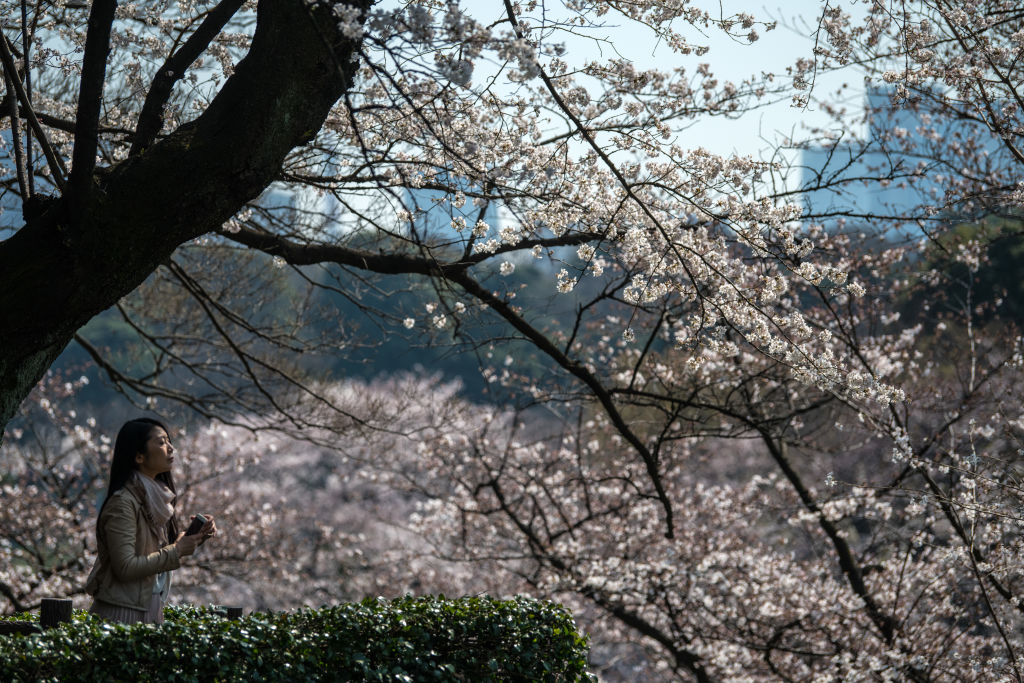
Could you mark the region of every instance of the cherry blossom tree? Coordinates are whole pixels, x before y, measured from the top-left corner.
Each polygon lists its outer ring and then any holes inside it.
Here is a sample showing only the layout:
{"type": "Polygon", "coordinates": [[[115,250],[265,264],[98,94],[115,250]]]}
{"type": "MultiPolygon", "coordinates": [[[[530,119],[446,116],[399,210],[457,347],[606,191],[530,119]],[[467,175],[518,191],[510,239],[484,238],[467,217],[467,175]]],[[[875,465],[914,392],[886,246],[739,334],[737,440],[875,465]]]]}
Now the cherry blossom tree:
{"type": "Polygon", "coordinates": [[[104,483],[99,454],[110,449],[109,439],[104,442],[90,430],[95,420],[84,416],[80,419],[70,403],[85,377],[65,382],[52,375],[46,384],[38,387],[22,408],[23,418],[12,429],[7,439],[32,445],[30,452],[16,454],[8,444],[0,457],[3,475],[0,484],[0,499],[3,503],[0,549],[4,569],[0,581],[0,592],[4,599],[4,612],[22,611],[39,603],[37,597],[59,595],[67,591],[79,575],[83,585],[88,569],[85,554],[91,516],[94,520],[96,488],[104,483]]]}
{"type": "MultiPolygon", "coordinates": [[[[593,630],[607,673],[630,667],[650,679],[1021,679],[1018,476],[1020,338],[1011,326],[983,325],[975,275],[986,267],[987,233],[1004,237],[1019,230],[1021,14],[1008,3],[826,3],[817,22],[817,47],[786,74],[757,74],[739,84],[718,79],[704,57],[703,31],[722,32],[754,51],[759,35],[775,25],[742,12],[728,15],[692,3],[408,3],[395,9],[349,3],[239,3],[184,8],[93,5],[87,29],[82,10],[62,4],[40,8],[20,52],[14,39],[5,48],[12,169],[5,196],[16,197],[25,225],[0,244],[0,387],[5,418],[87,319],[115,303],[111,312],[141,342],[146,362],[133,366],[93,341],[88,329],[76,338],[108,379],[131,396],[192,406],[199,414],[260,434],[295,437],[334,450],[362,474],[423,501],[411,526],[447,564],[429,565],[419,545],[414,557],[380,566],[381,584],[401,585],[385,568],[421,568],[420,587],[491,586],[530,591],[572,603],[593,630]],[[318,376],[316,362],[347,351],[365,339],[338,327],[339,300],[356,307],[378,335],[474,350],[499,409],[410,385],[354,397],[318,376]],[[794,96],[798,108],[819,103],[834,119],[802,140],[782,140],[766,159],[718,155],[692,143],[685,132],[701,118],[730,117],[794,96]],[[680,63],[673,71],[640,70],[624,58],[579,58],[572,41],[602,44],[603,21],[636,21],[659,39],[680,63]],[[889,88],[865,134],[850,135],[850,118],[817,83],[824,73],[850,73],[889,88]],[[912,203],[804,211],[803,197],[904,184],[915,195],[912,203]],[[825,151],[797,186],[785,161],[787,147],[825,151]],[[1001,220],[999,231],[943,234],[964,222],[1001,220]],[[34,132],[22,146],[22,116],[34,132]]],[[[320,541],[284,547],[294,571],[318,575],[320,541]]],[[[218,500],[257,541],[273,522],[254,525],[258,492],[236,513],[227,500],[218,500]]],[[[325,567],[345,566],[344,549],[301,517],[306,539],[323,538],[325,567]]]]}
{"type": "MultiPolygon", "coordinates": [[[[595,635],[595,656],[614,679],[807,680],[822,676],[932,680],[1016,677],[1019,668],[1020,512],[1019,466],[1020,340],[999,325],[982,328],[970,278],[958,282],[945,271],[921,272],[918,263],[900,276],[898,250],[856,265],[886,269],[878,289],[850,307],[813,306],[808,292],[801,297],[807,319],[860,362],[849,372],[891,380],[915,398],[896,409],[887,404],[863,405],[857,397],[812,390],[785,366],[754,353],[704,354],[698,363],[679,363],[677,349],[636,351],[623,339],[612,356],[625,377],[615,386],[619,400],[630,405],[630,423],[660,456],[665,490],[679,516],[676,537],[666,539],[656,491],[607,414],[584,401],[550,421],[467,405],[454,410],[465,421],[454,431],[425,432],[417,448],[393,464],[387,482],[428,496],[412,521],[444,560],[476,564],[485,576],[502,573],[523,589],[572,604],[595,635]],[[919,321],[899,321],[881,288],[906,277],[949,295],[929,297],[936,307],[919,321]]],[[[496,381],[521,382],[510,373],[496,381]]]]}
{"type": "MultiPolygon", "coordinates": [[[[5,422],[82,324],[135,288],[182,243],[214,230],[275,179],[288,152],[313,136],[340,95],[350,86],[355,66],[348,58],[359,43],[343,34],[329,6],[270,2],[258,5],[253,30],[242,37],[233,31],[221,33],[244,4],[237,0],[178,10],[171,5],[121,6],[112,0],[90,4],[53,2],[33,8],[8,2],[3,7],[4,18],[21,17],[19,41],[9,37],[5,18],[2,54],[11,145],[8,169],[16,171],[16,184],[6,184],[25,218],[0,245],[0,262],[4,280],[0,319],[4,331],[0,367],[0,419],[5,422]],[[167,109],[175,84],[190,85],[206,53],[221,59],[220,74],[202,74],[216,85],[167,109]],[[20,144],[24,120],[29,144],[20,144]],[[247,47],[240,60],[239,43],[247,47]],[[142,63],[157,67],[143,72],[142,63]]],[[[358,12],[366,3],[345,3],[358,12]]]]}
{"type": "MultiPolygon", "coordinates": [[[[834,494],[820,485],[798,490],[782,474],[756,475],[742,483],[706,484],[684,472],[672,477],[674,499],[687,514],[678,539],[667,540],[651,522],[655,508],[625,480],[586,464],[597,458],[572,434],[565,448],[551,453],[533,443],[476,444],[459,461],[462,470],[479,469],[476,477],[465,476],[455,494],[439,483],[421,521],[443,557],[503,565],[507,573],[520,576],[523,587],[573,604],[595,624],[595,650],[614,666],[616,653],[648,678],[666,678],[668,672],[697,679],[804,679],[830,672],[844,677],[959,678],[1012,676],[1008,654],[1019,650],[1018,641],[1002,642],[1000,628],[1012,633],[1014,602],[1001,601],[990,578],[1006,587],[1020,582],[1014,551],[1017,521],[993,511],[1018,502],[992,484],[980,496],[967,481],[955,487],[954,520],[979,512],[968,532],[969,544],[956,538],[947,519],[948,492],[942,498],[891,489],[895,475],[834,494]],[[975,550],[986,556],[983,565],[967,555],[975,550]]],[[[705,446],[704,463],[728,445],[715,441],[705,446]]]]}
{"type": "MultiPolygon", "coordinates": [[[[87,18],[79,5],[50,5],[22,13],[21,40],[3,40],[11,127],[9,206],[20,207],[26,220],[2,244],[4,271],[13,280],[5,291],[4,416],[15,406],[84,322],[131,291],[187,241],[220,232],[214,243],[244,245],[296,266],[320,262],[377,273],[439,278],[441,290],[469,298],[521,332],[523,324],[481,280],[489,268],[510,273],[512,253],[581,247],[581,262],[557,271],[556,288],[567,293],[584,268],[599,274],[604,250],[628,252],[638,268],[629,296],[636,298],[679,292],[699,298],[744,330],[772,316],[755,305],[763,274],[721,248],[724,226],[757,245],[762,225],[781,225],[797,216],[798,209],[754,188],[772,166],[749,158],[723,158],[683,146],[676,131],[702,115],[730,115],[755,107],[778,91],[759,82],[719,83],[706,65],[666,74],[639,71],[622,59],[568,64],[560,36],[595,35],[608,8],[569,5],[550,15],[533,3],[495,6],[493,16],[474,17],[456,4],[369,10],[359,3],[295,3],[253,8],[234,2],[188,7],[93,5],[87,18]],[[250,202],[271,182],[292,195],[310,190],[331,194],[336,211],[323,220],[250,202]],[[439,193],[439,203],[451,209],[451,230],[424,233],[423,211],[406,197],[410,188],[439,193]],[[492,204],[509,218],[491,226],[483,219],[492,204]],[[709,288],[717,272],[731,285],[709,288]]],[[[717,29],[744,41],[755,41],[760,23],[746,14],[724,17],[689,6],[671,10],[637,5],[613,8],[622,19],[640,23],[681,56],[707,52],[674,25],[717,29]]],[[[248,348],[234,344],[246,380],[259,388],[263,362],[248,363],[248,348]]],[[[773,331],[796,365],[811,349],[798,349],[770,323],[761,336],[773,331]]],[[[454,322],[454,310],[434,313],[436,325],[454,322]]],[[[273,409],[274,390],[260,392],[273,409]]]]}

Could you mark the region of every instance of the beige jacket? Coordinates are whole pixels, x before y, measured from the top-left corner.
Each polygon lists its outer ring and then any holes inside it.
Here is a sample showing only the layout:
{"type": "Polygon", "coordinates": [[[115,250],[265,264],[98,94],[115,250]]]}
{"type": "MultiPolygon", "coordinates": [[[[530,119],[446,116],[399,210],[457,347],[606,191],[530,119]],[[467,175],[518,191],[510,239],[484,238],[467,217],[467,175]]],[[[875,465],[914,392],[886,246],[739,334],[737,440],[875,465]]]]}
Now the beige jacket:
{"type": "Polygon", "coordinates": [[[112,495],[101,513],[97,529],[97,558],[86,584],[86,592],[106,603],[145,611],[149,609],[157,574],[179,568],[180,562],[176,546],[172,543],[161,548],[157,536],[150,523],[144,504],[142,491],[130,483],[112,495]]]}

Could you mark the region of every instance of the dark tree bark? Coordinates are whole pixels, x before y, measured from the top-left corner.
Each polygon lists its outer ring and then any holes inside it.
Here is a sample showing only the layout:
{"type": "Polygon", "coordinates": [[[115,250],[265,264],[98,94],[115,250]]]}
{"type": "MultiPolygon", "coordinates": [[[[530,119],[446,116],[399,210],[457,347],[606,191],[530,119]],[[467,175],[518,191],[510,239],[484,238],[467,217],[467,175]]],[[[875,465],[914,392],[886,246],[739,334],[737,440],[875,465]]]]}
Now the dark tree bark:
{"type": "MultiPolygon", "coordinates": [[[[331,107],[350,86],[356,66],[350,59],[360,44],[341,36],[327,2],[310,7],[302,0],[263,0],[258,5],[257,24],[251,47],[205,113],[117,165],[92,172],[82,192],[54,198],[10,238],[0,244],[0,430],[14,414],[18,406],[83,324],[133,290],[181,244],[216,229],[273,180],[290,150],[310,140],[321,127],[331,107]]],[[[369,0],[349,0],[366,11],[369,0]]]]}

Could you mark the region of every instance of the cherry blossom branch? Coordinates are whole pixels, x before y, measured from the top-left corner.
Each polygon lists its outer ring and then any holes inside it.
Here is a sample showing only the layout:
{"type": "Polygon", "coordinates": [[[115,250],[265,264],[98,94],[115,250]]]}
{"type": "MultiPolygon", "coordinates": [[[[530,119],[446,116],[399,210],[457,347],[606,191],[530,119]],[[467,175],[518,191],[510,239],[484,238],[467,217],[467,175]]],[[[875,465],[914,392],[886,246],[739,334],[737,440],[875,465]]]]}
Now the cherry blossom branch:
{"type": "MultiPolygon", "coordinates": [[[[60,190],[64,190],[66,172],[63,163],[55,153],[33,109],[30,101],[20,79],[16,75],[11,77],[14,93],[21,106],[22,110],[34,132],[39,143],[42,148],[55,183],[60,190]]],[[[0,31],[0,55],[5,73],[17,74],[15,63],[5,34],[0,31]]]]}
{"type": "Polygon", "coordinates": [[[992,604],[976,559],[972,553],[969,554],[972,570],[984,602],[986,610],[993,622],[1003,642],[1007,655],[1008,659],[1012,666],[1015,677],[1018,682],[1022,680],[1021,672],[1017,660],[1014,647],[1011,643],[1001,620],[997,614],[992,604]]]}
{"type": "MultiPolygon", "coordinates": [[[[949,503],[949,497],[929,473],[922,467],[917,467],[914,472],[922,478],[936,499],[946,518],[954,530],[970,556],[972,564],[988,564],[987,560],[982,552],[971,540],[970,535],[963,525],[953,506],[949,503]]],[[[1024,615],[1024,600],[1020,600],[994,576],[993,572],[987,572],[985,577],[995,590],[1012,606],[1020,613],[1024,615]]],[[[996,615],[992,613],[993,619],[997,619],[996,615]]],[[[981,581],[980,572],[977,579],[981,581]]]]}
{"type": "Polygon", "coordinates": [[[614,402],[610,393],[593,373],[582,364],[568,357],[543,334],[514,311],[511,306],[464,273],[455,273],[448,277],[470,294],[486,304],[526,337],[564,369],[581,381],[591,390],[616,429],[641,457],[665,515],[666,538],[674,538],[674,530],[672,505],[664,488],[657,455],[650,450],[629,426],[614,402]]]}
{"type": "MultiPolygon", "coordinates": [[[[639,615],[608,599],[595,589],[587,588],[579,592],[584,596],[631,628],[644,635],[658,642],[672,654],[677,666],[682,666],[692,673],[699,683],[711,683],[713,680],[706,671],[702,658],[692,652],[678,646],[676,639],[664,633],[639,615]]],[[[555,568],[567,574],[573,574],[572,568],[563,560],[547,551],[545,543],[539,538],[531,525],[523,521],[508,502],[499,481],[495,478],[486,484],[493,491],[503,513],[524,536],[538,561],[546,561],[555,568]]]]}
{"type": "MultiPolygon", "coordinates": [[[[1024,109],[1024,103],[1015,86],[993,61],[988,49],[981,48],[980,51],[991,69],[1014,97],[1018,108],[1024,109]]],[[[956,6],[951,6],[947,1],[948,10],[941,12],[944,20],[965,53],[970,54],[976,53],[967,44],[960,32],[956,22],[950,17],[950,13],[956,11],[956,6]]],[[[993,109],[991,99],[988,97],[983,80],[979,77],[975,79],[977,86],[977,93],[986,111],[989,115],[989,124],[994,130],[997,125],[997,116],[993,109]]],[[[1012,143],[1009,135],[998,137],[1019,163],[1024,163],[1024,153],[1012,143]]],[[[976,44],[981,42],[972,34],[976,44]]]]}
{"type": "MultiPolygon", "coordinates": [[[[882,490],[893,490],[904,479],[912,473],[918,475],[925,483],[928,489],[935,497],[945,517],[964,546],[975,569],[979,582],[983,580],[975,565],[989,564],[983,552],[971,541],[969,533],[964,527],[952,503],[951,498],[934,479],[925,467],[909,463],[895,480],[882,490]]],[[[1005,367],[1007,360],[990,368],[959,397],[958,404],[961,408],[942,422],[914,451],[914,460],[922,461],[925,455],[952,426],[965,418],[962,408],[968,405],[981,389],[992,382],[1000,369],[1005,367]]],[[[1019,600],[991,571],[984,576],[999,595],[1019,612],[1024,615],[1024,601],[1019,600]]],[[[890,411],[897,426],[906,431],[905,421],[895,412],[895,408],[890,405],[890,411]]],[[[998,620],[994,612],[991,612],[992,618],[998,620]]]]}
{"type": "Polygon", "coordinates": [[[763,428],[752,425],[758,430],[771,456],[793,487],[805,507],[816,516],[819,524],[830,540],[836,553],[839,564],[852,589],[863,601],[870,617],[887,643],[892,643],[896,635],[898,625],[891,615],[884,613],[875,601],[864,581],[863,573],[848,544],[803,483],[786,456],[786,445],[780,442],[763,428]]]}
{"type": "MultiPolygon", "coordinates": [[[[21,197],[25,200],[30,196],[30,192],[26,175],[26,164],[20,130],[17,98],[13,95],[14,89],[11,74],[5,66],[3,73],[7,94],[6,98],[9,106],[9,114],[11,125],[11,135],[15,156],[15,169],[21,197]]],[[[7,42],[4,36],[0,43],[7,42]]]]}
{"type": "MultiPolygon", "coordinates": [[[[122,372],[114,365],[108,361],[105,355],[88,340],[80,334],[76,334],[73,339],[87,354],[100,370],[106,375],[115,389],[127,398],[131,399],[126,387],[143,395],[159,398],[165,398],[187,406],[201,416],[207,418],[217,417],[190,393],[174,391],[158,385],[141,381],[122,372]]],[[[209,382],[207,375],[202,375],[203,380],[209,382]]],[[[182,360],[183,365],[188,365],[182,360]]]]}

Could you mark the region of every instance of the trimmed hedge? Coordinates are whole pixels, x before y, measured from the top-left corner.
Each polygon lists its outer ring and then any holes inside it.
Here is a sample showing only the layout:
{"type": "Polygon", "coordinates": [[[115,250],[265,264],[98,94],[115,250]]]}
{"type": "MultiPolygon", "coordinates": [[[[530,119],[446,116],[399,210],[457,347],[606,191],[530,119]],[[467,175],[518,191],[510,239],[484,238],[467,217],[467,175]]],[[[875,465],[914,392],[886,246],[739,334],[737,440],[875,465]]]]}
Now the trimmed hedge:
{"type": "MultiPolygon", "coordinates": [[[[594,679],[586,670],[588,649],[586,638],[578,633],[571,617],[561,606],[521,597],[501,602],[487,597],[449,599],[442,597],[377,599],[314,610],[252,615],[233,621],[223,619],[210,608],[166,608],[164,625],[125,625],[107,623],[84,612],[76,612],[73,622],[38,634],[0,636],[0,680],[7,681],[220,681],[235,680],[280,681],[312,680],[393,681],[574,681],[594,679]]],[[[32,619],[35,615],[16,615],[13,619],[32,619]]]]}

